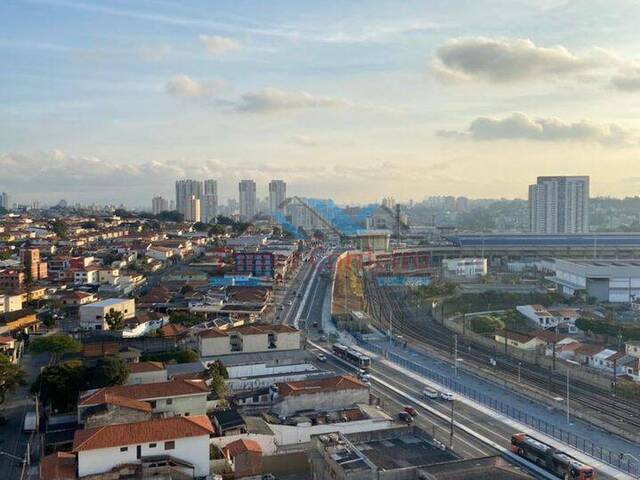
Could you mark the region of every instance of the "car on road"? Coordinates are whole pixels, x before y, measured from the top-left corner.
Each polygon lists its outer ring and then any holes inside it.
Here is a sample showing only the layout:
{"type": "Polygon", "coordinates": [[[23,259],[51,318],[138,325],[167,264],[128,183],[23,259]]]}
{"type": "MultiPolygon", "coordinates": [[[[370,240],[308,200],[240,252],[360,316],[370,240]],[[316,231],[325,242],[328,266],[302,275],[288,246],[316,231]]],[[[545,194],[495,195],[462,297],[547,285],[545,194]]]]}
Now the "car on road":
{"type": "Polygon", "coordinates": [[[404,409],[404,411],[413,417],[417,416],[418,414],[418,413],[414,407],[410,406],[405,406],[404,409]]]}
{"type": "Polygon", "coordinates": [[[427,399],[438,399],[440,396],[440,392],[434,389],[430,388],[425,388],[422,393],[423,393],[423,397],[427,399]]]}
{"type": "Polygon", "coordinates": [[[327,358],[325,354],[321,353],[317,356],[318,361],[322,362],[326,362],[327,360],[327,358]]]}
{"type": "Polygon", "coordinates": [[[328,341],[327,340],[327,339],[326,335],[321,335],[320,334],[319,341],[324,342],[328,341]]]}
{"type": "Polygon", "coordinates": [[[452,401],[454,400],[454,396],[453,393],[445,391],[444,391],[440,393],[440,398],[447,401],[452,401]]]}
{"type": "Polygon", "coordinates": [[[287,301],[286,305],[291,306],[293,305],[293,301],[292,300],[288,300],[290,301],[287,301]]]}
{"type": "Polygon", "coordinates": [[[316,321],[314,321],[312,325],[314,328],[318,327],[318,322],[316,321]]]}
{"type": "Polygon", "coordinates": [[[413,417],[408,413],[404,411],[402,411],[398,413],[398,419],[408,424],[413,423],[413,417]]]}

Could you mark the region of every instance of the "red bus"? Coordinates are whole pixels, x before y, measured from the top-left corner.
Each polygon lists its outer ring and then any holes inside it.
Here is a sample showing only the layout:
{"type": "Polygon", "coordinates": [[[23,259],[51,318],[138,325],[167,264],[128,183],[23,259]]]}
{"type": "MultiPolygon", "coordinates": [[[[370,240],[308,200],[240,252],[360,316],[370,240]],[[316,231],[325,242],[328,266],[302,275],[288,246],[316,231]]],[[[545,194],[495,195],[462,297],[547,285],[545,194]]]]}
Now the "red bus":
{"type": "Polygon", "coordinates": [[[596,472],[592,467],[583,463],[567,454],[524,433],[517,433],[512,435],[511,446],[511,451],[559,477],[566,480],[596,480],[596,472]]]}

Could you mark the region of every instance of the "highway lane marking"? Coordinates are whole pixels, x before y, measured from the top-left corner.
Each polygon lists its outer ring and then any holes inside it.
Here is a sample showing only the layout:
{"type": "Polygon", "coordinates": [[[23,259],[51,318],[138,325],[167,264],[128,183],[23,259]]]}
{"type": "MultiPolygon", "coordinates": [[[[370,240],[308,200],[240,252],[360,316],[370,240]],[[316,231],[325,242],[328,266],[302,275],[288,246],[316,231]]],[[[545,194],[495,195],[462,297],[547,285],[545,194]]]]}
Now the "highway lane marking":
{"type": "MultiPolygon", "coordinates": [[[[469,442],[461,436],[457,436],[456,440],[466,445],[470,448],[485,456],[493,454],[481,449],[477,446],[469,442]]],[[[403,405],[399,400],[392,397],[386,392],[376,387],[376,391],[380,394],[389,399],[394,403],[402,406],[403,405]]],[[[341,370],[346,373],[350,373],[355,367],[347,362],[350,368],[348,369],[337,364],[337,362],[333,365],[341,370]]],[[[431,420],[431,421],[438,429],[442,430],[446,430],[445,427],[440,426],[435,424],[435,421],[431,420]]],[[[334,356],[333,359],[338,360],[342,360],[334,356]]],[[[426,423],[426,417],[423,417],[426,423]]],[[[375,380],[375,376],[371,378],[375,380]]]]}
{"type": "MultiPolygon", "coordinates": [[[[476,410],[482,412],[503,423],[540,439],[546,443],[566,452],[585,463],[590,465],[614,478],[621,479],[632,479],[633,477],[587,454],[576,449],[570,445],[560,441],[528,426],[520,423],[496,411],[482,405],[462,395],[457,394],[459,400],[476,410]]],[[[431,380],[381,357],[377,354],[369,351],[359,346],[358,348],[388,367],[394,370],[401,372],[406,376],[431,387],[446,390],[447,388],[431,380]]]]}
{"type": "MultiPolygon", "coordinates": [[[[503,446],[493,441],[454,419],[453,423],[455,427],[465,432],[475,438],[501,452],[504,456],[521,465],[533,472],[541,478],[552,480],[557,480],[557,477],[522,458],[503,446]]],[[[410,395],[395,387],[380,380],[377,381],[396,393],[418,405],[448,423],[451,423],[451,418],[448,416],[426,404],[421,400],[410,395]]],[[[309,340],[306,340],[313,346],[341,362],[351,366],[351,364],[334,355],[332,352],[309,340]]],[[[631,477],[615,477],[618,478],[627,478],[631,479],[631,477]]]]}

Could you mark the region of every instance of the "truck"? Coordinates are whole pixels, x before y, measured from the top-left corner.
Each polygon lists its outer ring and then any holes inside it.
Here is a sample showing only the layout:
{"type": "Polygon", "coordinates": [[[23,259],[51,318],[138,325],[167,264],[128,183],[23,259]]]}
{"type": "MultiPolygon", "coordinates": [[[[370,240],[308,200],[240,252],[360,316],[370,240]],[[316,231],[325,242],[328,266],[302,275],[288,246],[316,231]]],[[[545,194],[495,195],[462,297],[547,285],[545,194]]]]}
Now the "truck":
{"type": "Polygon", "coordinates": [[[38,427],[38,419],[35,411],[28,411],[25,415],[23,425],[23,432],[29,434],[35,431],[37,431],[38,427]]]}

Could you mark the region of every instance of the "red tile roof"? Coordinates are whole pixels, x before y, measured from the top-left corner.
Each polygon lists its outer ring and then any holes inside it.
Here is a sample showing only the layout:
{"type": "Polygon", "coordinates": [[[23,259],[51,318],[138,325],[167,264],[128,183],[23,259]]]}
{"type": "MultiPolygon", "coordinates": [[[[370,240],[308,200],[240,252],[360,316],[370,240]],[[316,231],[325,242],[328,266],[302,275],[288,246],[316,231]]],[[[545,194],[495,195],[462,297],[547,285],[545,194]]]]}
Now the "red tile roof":
{"type": "Polygon", "coordinates": [[[105,397],[110,394],[122,397],[140,400],[145,400],[209,392],[205,382],[194,380],[177,380],[173,381],[132,385],[121,385],[86,391],[81,393],[79,401],[79,406],[90,406],[105,403],[105,397]]]}
{"type": "Polygon", "coordinates": [[[76,457],[73,453],[63,452],[56,452],[42,458],[40,462],[40,480],[67,480],[76,479],[76,457]]]}
{"type": "Polygon", "coordinates": [[[113,394],[108,393],[104,395],[104,403],[114,405],[116,405],[136,410],[147,412],[151,412],[152,410],[151,404],[149,402],[141,401],[134,399],[124,397],[113,394]]]}
{"type": "Polygon", "coordinates": [[[246,452],[251,452],[258,453],[262,454],[262,449],[258,442],[248,439],[240,439],[230,443],[226,445],[222,448],[223,452],[227,452],[232,458],[241,453],[246,452]]]}
{"type": "Polygon", "coordinates": [[[243,325],[226,329],[224,331],[216,328],[206,330],[200,333],[200,336],[206,338],[210,338],[227,336],[232,333],[238,333],[242,335],[255,335],[273,333],[289,333],[298,332],[299,330],[292,326],[281,324],[261,324],[257,323],[255,324],[243,325]]]}
{"type": "Polygon", "coordinates": [[[75,432],[72,451],[77,452],[128,445],[208,435],[214,432],[213,426],[207,416],[179,416],[162,419],[157,419],[141,422],[124,424],[110,425],[83,430],[79,430],[75,432]]]}
{"type": "Polygon", "coordinates": [[[10,344],[15,341],[15,339],[11,337],[4,336],[0,336],[0,344],[10,344]]]}
{"type": "Polygon", "coordinates": [[[162,336],[167,337],[172,337],[179,336],[187,331],[187,327],[180,324],[169,323],[160,328],[160,332],[162,336]]]}
{"type": "Polygon", "coordinates": [[[325,393],[334,391],[366,389],[367,387],[351,375],[345,375],[313,380],[307,380],[277,383],[278,390],[278,394],[283,397],[295,395],[311,394],[316,393],[325,393]]]}
{"type": "Polygon", "coordinates": [[[129,372],[132,373],[140,373],[165,370],[165,365],[161,362],[148,361],[146,362],[132,363],[128,364],[129,372]]]}

